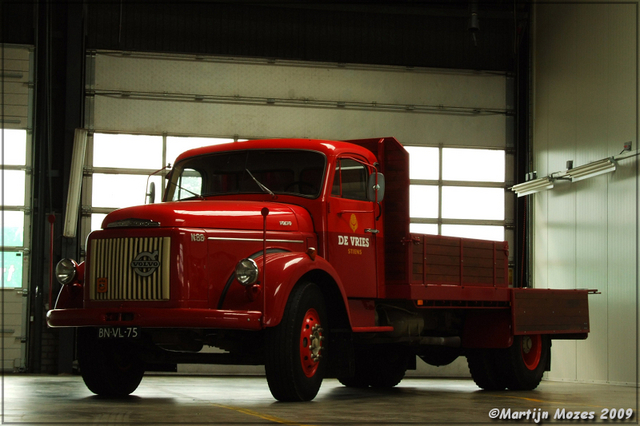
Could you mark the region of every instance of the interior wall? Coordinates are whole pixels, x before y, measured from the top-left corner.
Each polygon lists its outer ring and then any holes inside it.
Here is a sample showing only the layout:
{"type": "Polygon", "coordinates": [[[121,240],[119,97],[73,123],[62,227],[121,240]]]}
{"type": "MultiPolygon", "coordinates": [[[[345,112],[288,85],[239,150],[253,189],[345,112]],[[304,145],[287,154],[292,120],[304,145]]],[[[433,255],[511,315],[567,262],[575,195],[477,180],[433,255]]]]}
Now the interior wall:
{"type": "MultiPolygon", "coordinates": [[[[552,349],[552,369],[547,379],[618,384],[637,384],[638,300],[637,279],[638,251],[638,163],[636,157],[620,161],[615,172],[575,183],[556,181],[554,189],[532,195],[534,252],[533,257],[534,286],[541,288],[596,288],[601,294],[589,296],[591,333],[586,341],[554,341],[552,349]]],[[[638,148],[638,8],[637,4],[589,3],[550,4],[536,3],[534,12],[533,105],[533,168],[540,177],[566,169],[566,161],[573,160],[573,167],[620,154],[624,142],[632,141],[634,150],[638,148]]]]}

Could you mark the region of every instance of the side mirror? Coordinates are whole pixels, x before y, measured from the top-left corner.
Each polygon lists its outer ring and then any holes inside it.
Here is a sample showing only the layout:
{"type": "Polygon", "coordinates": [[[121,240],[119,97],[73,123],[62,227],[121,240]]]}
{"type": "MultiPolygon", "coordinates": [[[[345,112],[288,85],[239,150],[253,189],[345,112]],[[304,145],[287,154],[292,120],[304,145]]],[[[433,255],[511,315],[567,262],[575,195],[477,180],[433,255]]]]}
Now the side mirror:
{"type": "Polygon", "coordinates": [[[385,179],[383,173],[376,172],[369,175],[367,186],[367,200],[375,202],[380,202],[383,200],[385,192],[385,179]]]}
{"type": "Polygon", "coordinates": [[[151,204],[155,203],[155,183],[153,182],[151,182],[149,186],[149,191],[146,195],[147,199],[147,204],[151,204]]]}

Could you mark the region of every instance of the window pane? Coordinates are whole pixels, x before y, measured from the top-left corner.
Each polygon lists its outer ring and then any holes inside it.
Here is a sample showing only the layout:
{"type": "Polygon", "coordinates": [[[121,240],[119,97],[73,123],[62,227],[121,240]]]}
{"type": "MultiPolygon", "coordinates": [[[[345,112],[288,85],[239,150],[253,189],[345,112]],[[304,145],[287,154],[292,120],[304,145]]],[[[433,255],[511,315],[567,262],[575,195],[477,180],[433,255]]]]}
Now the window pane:
{"type": "Polygon", "coordinates": [[[160,169],[162,166],[162,137],[158,136],[120,134],[104,134],[96,133],[94,136],[94,146],[93,167],[109,167],[143,169],[160,169]]]}
{"type": "Polygon", "coordinates": [[[24,223],[24,212],[8,211],[2,211],[0,215],[2,219],[3,233],[4,242],[3,243],[5,247],[23,247],[24,223]]]}
{"type": "Polygon", "coordinates": [[[18,288],[22,287],[23,267],[23,257],[22,253],[10,252],[2,252],[4,264],[3,265],[3,280],[4,287],[14,288],[18,288]]]}
{"type": "Polygon", "coordinates": [[[101,214],[95,213],[91,215],[91,231],[97,230],[101,229],[101,226],[104,219],[107,215],[105,214],[101,214]]]}
{"type": "Polygon", "coordinates": [[[419,218],[438,218],[438,186],[414,185],[410,185],[410,217],[419,218]]]}
{"type": "Polygon", "coordinates": [[[505,182],[505,152],[501,150],[471,149],[443,148],[443,180],[466,181],[505,182]]]}
{"type": "Polygon", "coordinates": [[[190,149],[219,144],[234,142],[234,139],[214,138],[186,137],[167,137],[166,156],[166,161],[172,165],[174,164],[176,159],[181,153],[190,149]]]}
{"type": "Polygon", "coordinates": [[[449,219],[472,219],[495,220],[504,220],[505,216],[505,210],[504,189],[500,188],[457,187],[446,186],[442,188],[442,217],[449,219]]]}
{"type": "Polygon", "coordinates": [[[365,166],[360,163],[350,159],[341,159],[338,163],[335,172],[332,191],[332,195],[340,196],[343,198],[359,200],[366,200],[367,196],[366,192],[367,170],[365,166]]]}
{"type": "Polygon", "coordinates": [[[405,146],[405,149],[409,152],[410,172],[410,179],[436,180],[439,179],[439,155],[438,148],[426,147],[417,147],[405,146]]]}
{"type": "Polygon", "coordinates": [[[12,129],[2,129],[3,135],[2,134],[4,144],[3,145],[4,153],[3,151],[4,160],[3,164],[8,165],[26,165],[26,144],[27,134],[26,130],[12,129]]]}
{"type": "Polygon", "coordinates": [[[25,202],[25,171],[5,170],[0,172],[0,183],[3,193],[3,205],[10,206],[23,206],[25,202]],[[4,185],[2,179],[4,175],[4,185]]]}
{"type": "Polygon", "coordinates": [[[504,227],[500,226],[465,225],[448,225],[442,224],[442,235],[448,236],[468,238],[498,241],[504,241],[504,227]]]}
{"type": "Polygon", "coordinates": [[[172,199],[174,201],[191,198],[202,194],[202,176],[200,172],[194,169],[186,168],[182,172],[177,181],[177,186],[174,191],[172,199]]]}
{"type": "Polygon", "coordinates": [[[425,234],[437,235],[438,233],[438,226],[439,225],[435,224],[410,223],[410,232],[412,233],[425,234]]]}
{"type": "MultiPolygon", "coordinates": [[[[92,204],[93,207],[104,207],[117,208],[144,204],[146,200],[145,195],[147,191],[147,176],[142,175],[108,174],[101,174],[97,173],[93,175],[92,204]]],[[[161,188],[162,179],[159,175],[150,177],[149,182],[155,182],[157,188],[161,188]]],[[[161,199],[157,194],[156,200],[161,199]]]]}

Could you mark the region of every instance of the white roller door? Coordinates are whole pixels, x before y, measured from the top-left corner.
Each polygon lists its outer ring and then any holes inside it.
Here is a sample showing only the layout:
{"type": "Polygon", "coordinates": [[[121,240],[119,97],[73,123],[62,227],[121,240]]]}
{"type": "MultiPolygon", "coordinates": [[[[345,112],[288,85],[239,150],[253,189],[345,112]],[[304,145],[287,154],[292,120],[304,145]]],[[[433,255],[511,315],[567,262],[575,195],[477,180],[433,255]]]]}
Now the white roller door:
{"type": "Polygon", "coordinates": [[[397,67],[374,67],[349,65],[189,56],[161,56],[146,54],[122,54],[111,52],[97,52],[89,58],[88,111],[87,124],[97,131],[102,131],[230,137],[237,135],[244,138],[287,137],[343,139],[390,135],[409,145],[451,146],[506,147],[506,75],[486,73],[442,71],[397,67]]]}
{"type": "MultiPolygon", "coordinates": [[[[428,203],[436,213],[424,212],[411,219],[416,232],[463,234],[484,226],[476,237],[513,240],[509,226],[512,222],[513,201],[510,194],[505,194],[499,210],[489,215],[463,218],[456,212],[449,213],[447,199],[472,204],[473,194],[487,193],[494,199],[501,199],[500,192],[512,179],[513,162],[509,97],[511,80],[504,74],[470,71],[302,62],[224,57],[97,51],[88,56],[86,127],[96,132],[151,135],[165,138],[161,144],[166,149],[166,136],[189,136],[237,139],[287,137],[333,139],[341,140],[394,135],[403,145],[435,147],[436,151],[421,150],[432,157],[429,178],[412,170],[412,184],[416,193],[432,194],[420,204],[428,203]],[[479,170],[466,177],[448,180],[447,176],[455,165],[446,160],[464,152],[453,152],[450,148],[471,148],[501,150],[506,153],[500,166],[506,172],[501,180],[482,181],[483,169],[497,166],[479,160],[461,167],[479,170]]],[[[106,213],[105,207],[91,209],[91,194],[86,194],[84,204],[91,213],[106,213]]],[[[170,161],[166,154],[158,153],[167,161],[157,163],[155,170],[170,161]]],[[[150,168],[145,166],[138,173],[144,176],[150,168]]],[[[472,211],[463,205],[462,211],[472,211]]],[[[132,173],[131,165],[125,173],[132,173]]]]}

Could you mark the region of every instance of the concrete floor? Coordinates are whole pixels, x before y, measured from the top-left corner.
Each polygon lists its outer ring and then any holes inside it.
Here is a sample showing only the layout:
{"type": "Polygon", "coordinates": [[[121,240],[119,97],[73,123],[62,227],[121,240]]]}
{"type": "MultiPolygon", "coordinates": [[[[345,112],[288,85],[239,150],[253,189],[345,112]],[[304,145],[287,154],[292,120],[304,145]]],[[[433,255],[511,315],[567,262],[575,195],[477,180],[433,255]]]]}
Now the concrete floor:
{"type": "Polygon", "coordinates": [[[222,376],[211,377],[193,376],[147,375],[135,393],[123,400],[107,400],[96,397],[87,389],[79,376],[5,375],[3,379],[3,402],[1,423],[82,425],[89,424],[115,425],[138,424],[217,424],[240,425],[282,424],[291,425],[345,425],[436,424],[535,424],[538,417],[548,413],[549,418],[541,423],[558,422],[576,424],[576,420],[568,420],[569,412],[593,413],[594,419],[586,423],[600,423],[604,409],[633,409],[633,417],[617,424],[637,424],[637,388],[631,387],[542,381],[537,390],[525,392],[487,392],[479,390],[470,379],[449,379],[407,378],[396,388],[384,391],[371,389],[347,389],[334,379],[326,379],[315,401],[307,403],[279,403],[272,398],[264,377],[222,376]],[[490,420],[491,409],[496,409],[513,420],[490,420]],[[565,420],[553,420],[557,410],[565,410],[565,420]],[[525,416],[520,421],[513,421],[514,417],[525,416]]]}

